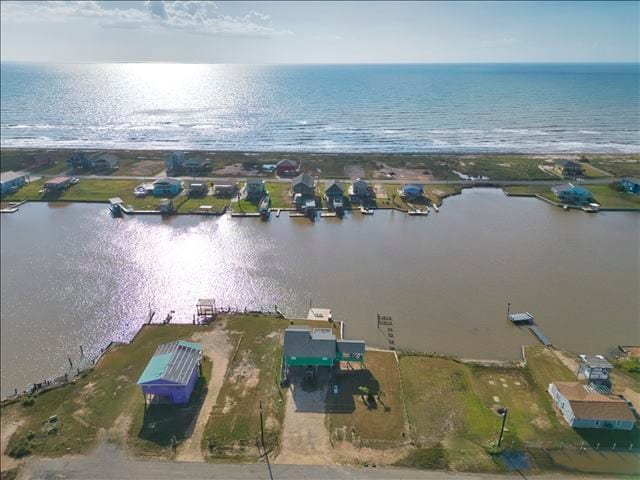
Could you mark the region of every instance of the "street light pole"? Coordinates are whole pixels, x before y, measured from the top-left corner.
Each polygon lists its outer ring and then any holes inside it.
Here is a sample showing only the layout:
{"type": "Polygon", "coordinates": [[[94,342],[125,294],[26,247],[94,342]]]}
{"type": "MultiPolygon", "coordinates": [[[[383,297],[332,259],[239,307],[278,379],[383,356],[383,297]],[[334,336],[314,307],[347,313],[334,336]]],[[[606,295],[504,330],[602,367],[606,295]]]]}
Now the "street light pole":
{"type": "Polygon", "coordinates": [[[502,415],[502,423],[498,441],[498,448],[500,448],[503,436],[504,429],[507,416],[508,412],[508,408],[503,408],[501,415],[502,415]]]}

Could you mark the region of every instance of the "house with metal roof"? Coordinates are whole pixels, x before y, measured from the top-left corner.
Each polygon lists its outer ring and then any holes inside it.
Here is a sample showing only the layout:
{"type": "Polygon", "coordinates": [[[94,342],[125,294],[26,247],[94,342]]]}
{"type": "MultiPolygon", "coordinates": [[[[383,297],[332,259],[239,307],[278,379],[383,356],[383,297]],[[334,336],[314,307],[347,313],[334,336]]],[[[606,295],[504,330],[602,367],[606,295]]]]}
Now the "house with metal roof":
{"type": "Polygon", "coordinates": [[[4,195],[5,194],[10,192],[15,191],[21,187],[26,184],[26,180],[27,174],[23,172],[6,171],[0,174],[0,194],[4,195]]]}
{"type": "Polygon", "coordinates": [[[283,159],[276,164],[276,168],[278,176],[292,176],[296,174],[298,170],[297,162],[287,159],[283,159]]]}
{"type": "Polygon", "coordinates": [[[609,376],[610,372],[614,367],[605,357],[601,355],[582,354],[577,357],[581,360],[579,361],[577,376],[583,375],[587,381],[597,383],[609,384],[609,376]]]}
{"type": "Polygon", "coordinates": [[[560,159],[555,161],[555,165],[554,170],[559,174],[565,177],[575,178],[583,175],[584,171],[582,165],[579,163],[571,160],[565,159],[560,159]]]}
{"type": "Polygon", "coordinates": [[[184,404],[188,403],[197,380],[200,375],[200,367],[202,355],[202,346],[199,344],[180,340],[158,346],[154,354],[137,382],[140,386],[146,402],[150,400],[173,404],[184,404]]]}
{"type": "Polygon", "coordinates": [[[302,197],[311,196],[315,196],[315,188],[314,181],[311,175],[303,173],[291,180],[291,190],[293,194],[301,194],[302,197]]]}
{"type": "Polygon", "coordinates": [[[628,177],[624,177],[619,182],[621,187],[628,193],[637,194],[635,195],[640,195],[640,179],[636,178],[628,177]]]}
{"type": "Polygon", "coordinates": [[[333,179],[328,182],[325,189],[325,196],[328,200],[341,199],[344,194],[344,186],[343,182],[339,180],[333,179]]]}
{"type": "Polygon", "coordinates": [[[401,192],[401,197],[408,198],[416,198],[424,196],[424,189],[423,185],[419,184],[403,184],[401,192]]]}
{"type": "Polygon", "coordinates": [[[360,340],[338,340],[330,328],[312,328],[304,326],[286,328],[284,338],[283,363],[286,376],[290,367],[332,367],[340,362],[364,362],[365,342],[360,340]]]}
{"type": "Polygon", "coordinates": [[[574,428],[594,428],[618,430],[632,430],[636,421],[635,415],[624,398],[609,393],[607,389],[592,384],[586,385],[579,382],[555,382],[548,385],[548,391],[567,423],[574,428]]]}
{"type": "Polygon", "coordinates": [[[181,192],[184,186],[184,182],[177,178],[169,177],[161,178],[153,182],[153,196],[174,196],[181,192]]]}
{"type": "Polygon", "coordinates": [[[583,187],[573,185],[571,182],[566,184],[553,186],[551,189],[558,199],[564,203],[579,204],[589,203],[593,198],[592,193],[587,189],[583,187]]]}

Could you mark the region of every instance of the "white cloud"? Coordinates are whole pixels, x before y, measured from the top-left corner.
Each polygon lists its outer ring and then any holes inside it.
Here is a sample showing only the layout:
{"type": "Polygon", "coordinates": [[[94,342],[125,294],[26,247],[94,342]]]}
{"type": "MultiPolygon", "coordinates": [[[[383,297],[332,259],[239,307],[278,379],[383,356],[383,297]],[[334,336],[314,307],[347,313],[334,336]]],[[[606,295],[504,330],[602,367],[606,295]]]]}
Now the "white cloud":
{"type": "Polygon", "coordinates": [[[252,36],[268,37],[291,34],[290,31],[274,29],[270,17],[259,12],[252,11],[243,16],[230,16],[221,14],[215,2],[204,0],[174,1],[153,1],[137,2],[137,7],[121,8],[107,8],[101,3],[93,0],[83,1],[4,1],[0,2],[2,22],[62,22],[72,19],[82,19],[94,22],[100,26],[114,28],[139,28],[177,30],[193,33],[209,35],[252,36]]]}

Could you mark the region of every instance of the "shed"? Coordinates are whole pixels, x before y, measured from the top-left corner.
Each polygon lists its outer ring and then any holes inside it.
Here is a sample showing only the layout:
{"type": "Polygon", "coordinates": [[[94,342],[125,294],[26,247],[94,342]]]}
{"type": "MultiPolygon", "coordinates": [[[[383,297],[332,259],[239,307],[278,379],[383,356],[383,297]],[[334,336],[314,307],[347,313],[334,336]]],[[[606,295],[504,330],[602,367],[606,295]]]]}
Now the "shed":
{"type": "Polygon", "coordinates": [[[402,196],[410,198],[420,197],[424,195],[424,190],[423,185],[417,184],[404,184],[401,192],[402,196]]]}
{"type": "Polygon", "coordinates": [[[200,344],[180,340],[158,346],[138,381],[145,399],[145,405],[148,400],[174,404],[184,404],[188,403],[199,374],[202,355],[202,348],[200,344]]]}

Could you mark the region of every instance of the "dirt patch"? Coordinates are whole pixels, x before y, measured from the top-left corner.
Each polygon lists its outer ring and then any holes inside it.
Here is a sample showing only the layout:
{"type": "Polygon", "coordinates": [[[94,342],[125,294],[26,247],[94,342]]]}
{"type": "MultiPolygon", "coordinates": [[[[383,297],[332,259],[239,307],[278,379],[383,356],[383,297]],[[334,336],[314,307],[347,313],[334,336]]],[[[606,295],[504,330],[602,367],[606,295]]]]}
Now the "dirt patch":
{"type": "Polygon", "coordinates": [[[179,448],[176,459],[180,461],[204,461],[201,446],[204,430],[212,410],[216,404],[219,392],[222,387],[232,349],[228,336],[224,329],[225,325],[221,323],[211,330],[199,333],[193,336],[192,340],[201,344],[203,348],[203,354],[212,361],[212,371],[207,388],[207,394],[199,413],[191,428],[191,434],[179,448]]]}
{"type": "Polygon", "coordinates": [[[15,432],[23,423],[19,416],[7,409],[3,409],[3,412],[0,425],[0,451],[1,455],[0,460],[0,471],[10,470],[17,467],[21,462],[15,459],[5,455],[9,441],[12,436],[15,432]]]}
{"type": "Polygon", "coordinates": [[[219,176],[245,176],[249,175],[256,176],[261,176],[261,172],[254,170],[249,170],[245,169],[243,163],[235,163],[233,164],[224,166],[224,167],[214,170],[212,174],[219,176]]]}
{"type": "Polygon", "coordinates": [[[433,175],[430,174],[421,169],[399,168],[391,167],[383,163],[383,167],[373,173],[374,178],[381,178],[402,181],[406,180],[423,181],[428,181],[433,180],[433,175]]]}
{"type": "Polygon", "coordinates": [[[351,179],[352,180],[365,177],[365,171],[361,166],[357,165],[348,165],[344,167],[344,172],[346,177],[351,179]]]}
{"type": "Polygon", "coordinates": [[[578,361],[559,350],[553,349],[553,353],[557,359],[571,371],[575,373],[578,371],[578,361]]]}
{"type": "Polygon", "coordinates": [[[137,176],[153,176],[161,172],[163,168],[162,162],[151,160],[141,160],[134,163],[129,167],[128,172],[130,175],[137,176]]]}
{"type": "Polygon", "coordinates": [[[229,382],[235,384],[241,384],[244,390],[241,396],[245,396],[246,390],[256,387],[259,381],[260,370],[249,361],[246,354],[244,354],[231,373],[229,377],[229,382]]]}

